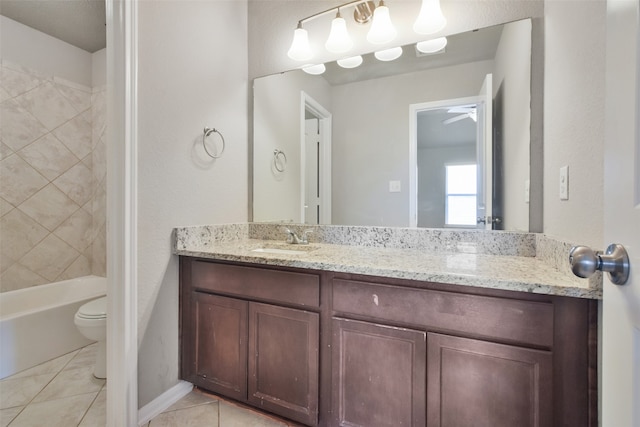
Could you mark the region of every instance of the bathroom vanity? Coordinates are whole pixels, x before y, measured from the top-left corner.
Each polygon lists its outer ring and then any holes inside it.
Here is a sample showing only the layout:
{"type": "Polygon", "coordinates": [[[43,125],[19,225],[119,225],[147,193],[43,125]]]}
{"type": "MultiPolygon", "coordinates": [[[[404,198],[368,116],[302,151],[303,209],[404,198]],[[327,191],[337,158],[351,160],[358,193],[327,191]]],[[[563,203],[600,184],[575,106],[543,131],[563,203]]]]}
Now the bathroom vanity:
{"type": "MultiPolygon", "coordinates": [[[[396,258],[403,250],[318,245],[316,250],[287,253],[287,249],[269,251],[260,241],[249,240],[212,247],[176,250],[180,256],[181,377],[196,386],[310,426],[423,426],[427,425],[476,426],[597,426],[597,290],[576,286],[518,289],[513,283],[524,280],[511,270],[523,267],[504,265],[509,280],[497,274],[493,287],[486,278],[458,275],[444,269],[436,276],[433,268],[420,274],[419,259],[426,258],[428,264],[437,263],[437,257],[462,263],[475,259],[477,270],[492,259],[461,254],[422,256],[408,249],[403,260],[396,258]],[[415,265],[402,274],[385,267],[395,262],[415,265]],[[369,255],[373,263],[364,275],[362,264],[369,255]]],[[[531,263],[531,268],[544,269],[533,259],[495,256],[495,262],[531,263]]]]}

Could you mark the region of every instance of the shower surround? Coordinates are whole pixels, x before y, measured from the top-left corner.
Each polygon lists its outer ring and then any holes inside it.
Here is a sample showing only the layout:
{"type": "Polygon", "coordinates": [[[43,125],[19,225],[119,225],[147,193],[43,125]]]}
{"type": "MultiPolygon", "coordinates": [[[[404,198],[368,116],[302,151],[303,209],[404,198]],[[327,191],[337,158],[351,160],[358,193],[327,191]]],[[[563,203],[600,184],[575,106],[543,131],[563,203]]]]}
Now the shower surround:
{"type": "Polygon", "coordinates": [[[105,249],[106,195],[106,97],[104,86],[92,88],[51,75],[45,75],[35,70],[2,59],[0,73],[0,261],[0,291],[4,292],[89,275],[104,276],[106,267],[105,249]]]}

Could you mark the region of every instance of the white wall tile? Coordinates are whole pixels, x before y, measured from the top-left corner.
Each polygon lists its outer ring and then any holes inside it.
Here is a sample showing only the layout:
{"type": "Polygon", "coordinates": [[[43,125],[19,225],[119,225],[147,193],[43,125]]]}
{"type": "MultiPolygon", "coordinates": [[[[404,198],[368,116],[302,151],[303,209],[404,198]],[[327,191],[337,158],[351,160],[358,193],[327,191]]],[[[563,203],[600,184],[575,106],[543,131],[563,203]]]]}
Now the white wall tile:
{"type": "Polygon", "coordinates": [[[68,197],[54,185],[49,184],[26,201],[17,208],[28,215],[51,232],[76,211],[81,207],[68,197]]]}
{"type": "Polygon", "coordinates": [[[19,156],[21,157],[35,169],[49,180],[53,180],[69,169],[80,160],[61,142],[52,134],[49,133],[19,151],[19,156]]]}
{"type": "Polygon", "coordinates": [[[16,206],[23,202],[48,184],[48,180],[16,154],[13,154],[0,161],[0,181],[2,184],[0,187],[0,196],[9,202],[16,206]]]}
{"type": "Polygon", "coordinates": [[[20,96],[15,99],[21,107],[28,111],[42,123],[43,123],[48,130],[52,130],[64,123],[73,117],[78,113],[69,101],[56,89],[52,83],[47,82],[30,91],[20,96]]]}
{"type": "Polygon", "coordinates": [[[22,265],[28,265],[31,270],[51,281],[55,281],[67,267],[73,263],[80,253],[53,234],[49,234],[45,239],[21,259],[22,265]]]}
{"type": "Polygon", "coordinates": [[[12,99],[4,101],[0,105],[0,137],[1,141],[15,151],[20,149],[34,141],[46,133],[47,129],[31,114],[19,105],[17,101],[12,99]]]}

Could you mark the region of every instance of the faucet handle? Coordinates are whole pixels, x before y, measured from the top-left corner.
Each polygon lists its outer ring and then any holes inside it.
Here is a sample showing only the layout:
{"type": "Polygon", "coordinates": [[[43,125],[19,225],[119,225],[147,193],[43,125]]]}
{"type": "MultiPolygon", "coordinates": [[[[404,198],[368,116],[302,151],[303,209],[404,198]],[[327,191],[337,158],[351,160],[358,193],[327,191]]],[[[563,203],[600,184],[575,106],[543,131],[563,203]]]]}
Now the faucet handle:
{"type": "Polygon", "coordinates": [[[306,244],[307,243],[309,243],[308,236],[308,235],[313,233],[314,232],[313,229],[308,229],[303,232],[302,242],[306,244]]]}
{"type": "Polygon", "coordinates": [[[291,244],[298,244],[302,243],[302,241],[298,236],[295,231],[292,230],[288,228],[285,228],[285,232],[289,235],[288,236],[287,242],[291,244]]]}

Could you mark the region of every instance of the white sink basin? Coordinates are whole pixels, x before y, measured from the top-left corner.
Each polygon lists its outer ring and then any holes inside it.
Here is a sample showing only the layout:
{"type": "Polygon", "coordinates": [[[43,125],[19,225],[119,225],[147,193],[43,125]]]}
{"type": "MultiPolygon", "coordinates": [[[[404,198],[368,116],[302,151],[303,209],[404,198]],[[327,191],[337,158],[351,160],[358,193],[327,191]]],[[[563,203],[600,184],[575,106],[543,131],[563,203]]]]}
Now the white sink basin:
{"type": "Polygon", "coordinates": [[[267,248],[257,248],[252,250],[252,252],[266,253],[277,254],[298,255],[306,253],[308,251],[300,250],[289,249],[267,248]]]}
{"type": "Polygon", "coordinates": [[[298,255],[305,254],[318,248],[310,245],[297,245],[285,244],[269,243],[257,248],[252,250],[252,252],[265,253],[275,254],[290,255],[298,255]]]}

